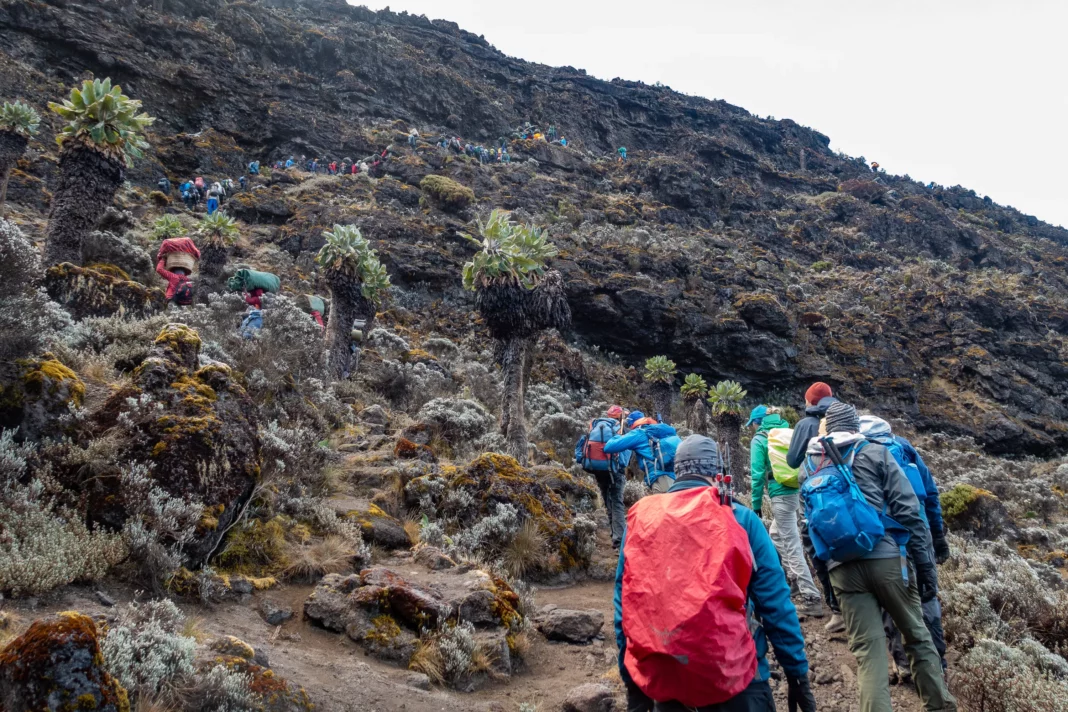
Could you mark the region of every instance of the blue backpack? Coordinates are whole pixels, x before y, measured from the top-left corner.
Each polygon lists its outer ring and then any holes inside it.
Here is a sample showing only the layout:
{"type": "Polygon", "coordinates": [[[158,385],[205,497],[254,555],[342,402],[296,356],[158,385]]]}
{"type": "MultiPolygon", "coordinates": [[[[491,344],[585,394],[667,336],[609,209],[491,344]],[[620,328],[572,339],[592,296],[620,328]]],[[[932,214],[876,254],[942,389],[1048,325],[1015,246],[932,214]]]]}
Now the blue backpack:
{"type": "Polygon", "coordinates": [[[252,309],[243,320],[240,328],[241,334],[244,339],[251,339],[262,329],[263,325],[262,311],[257,309],[252,309]]]}
{"type": "Polygon", "coordinates": [[[924,505],[928,494],[918,467],[915,463],[909,459],[902,445],[897,440],[891,439],[885,442],[878,441],[886,447],[904,472],[920,503],[920,513],[926,523],[927,520],[926,509],[924,505]]]}
{"type": "Polygon", "coordinates": [[[615,420],[608,418],[597,418],[592,421],[589,433],[581,438],[576,446],[575,453],[576,462],[580,463],[585,471],[594,473],[611,471],[614,457],[604,452],[604,445],[615,435],[618,424],[615,420]]]}
{"type": "Polygon", "coordinates": [[[852,471],[852,464],[856,455],[868,442],[861,441],[839,456],[837,448],[830,439],[824,439],[824,454],[818,462],[813,455],[806,459],[805,468],[810,474],[801,487],[801,493],[810,536],[818,559],[845,562],[860,558],[871,552],[887,533],[894,537],[904,555],[904,545],[908,538],[908,532],[883,512],[878,511],[867,499],[857,484],[852,471]]]}

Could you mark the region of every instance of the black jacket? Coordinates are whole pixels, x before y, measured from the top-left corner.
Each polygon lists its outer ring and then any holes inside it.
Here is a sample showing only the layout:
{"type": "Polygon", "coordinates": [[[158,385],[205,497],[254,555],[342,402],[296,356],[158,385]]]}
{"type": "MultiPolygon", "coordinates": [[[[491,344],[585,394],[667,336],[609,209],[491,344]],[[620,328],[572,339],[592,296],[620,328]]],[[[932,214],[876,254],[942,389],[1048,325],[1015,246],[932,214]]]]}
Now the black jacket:
{"type": "Polygon", "coordinates": [[[806,417],[799,421],[795,428],[787,455],[787,464],[793,468],[799,468],[804,461],[810,438],[818,436],[820,424],[829,406],[839,401],[831,395],[821,399],[817,405],[806,407],[806,417]]]}

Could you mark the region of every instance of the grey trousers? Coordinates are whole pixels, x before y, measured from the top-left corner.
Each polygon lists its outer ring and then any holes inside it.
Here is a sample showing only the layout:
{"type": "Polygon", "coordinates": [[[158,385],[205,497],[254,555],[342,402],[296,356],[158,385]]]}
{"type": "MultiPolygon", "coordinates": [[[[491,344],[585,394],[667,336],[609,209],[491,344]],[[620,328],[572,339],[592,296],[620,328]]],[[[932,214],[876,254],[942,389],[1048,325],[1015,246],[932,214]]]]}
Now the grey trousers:
{"type": "Polygon", "coordinates": [[[800,510],[800,497],[798,493],[770,498],[773,519],[769,532],[782,561],[783,567],[789,580],[795,582],[802,597],[809,600],[820,600],[820,593],[815,584],[806,560],[797,518],[800,510]]]}
{"type": "Polygon", "coordinates": [[[607,513],[613,546],[617,546],[622,539],[624,526],[626,521],[626,511],[624,500],[625,472],[610,471],[594,473],[607,513]]]}

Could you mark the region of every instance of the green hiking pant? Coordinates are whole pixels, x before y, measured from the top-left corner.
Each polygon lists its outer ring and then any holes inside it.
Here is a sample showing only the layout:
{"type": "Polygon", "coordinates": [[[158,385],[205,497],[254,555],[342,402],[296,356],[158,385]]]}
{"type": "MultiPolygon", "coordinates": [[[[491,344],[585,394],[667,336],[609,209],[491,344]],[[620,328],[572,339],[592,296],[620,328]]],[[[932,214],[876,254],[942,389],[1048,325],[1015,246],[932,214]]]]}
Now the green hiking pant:
{"type": "Polygon", "coordinates": [[[908,587],[903,580],[899,558],[857,560],[840,565],[830,571],[830,579],[840,604],[848,635],[850,647],[858,662],[859,712],[892,712],[889,684],[887,644],[882,621],[882,610],[886,610],[900,630],[916,687],[926,712],[956,712],[957,706],[943,679],[940,659],[923,619],[915,574],[910,565],[908,587]]]}

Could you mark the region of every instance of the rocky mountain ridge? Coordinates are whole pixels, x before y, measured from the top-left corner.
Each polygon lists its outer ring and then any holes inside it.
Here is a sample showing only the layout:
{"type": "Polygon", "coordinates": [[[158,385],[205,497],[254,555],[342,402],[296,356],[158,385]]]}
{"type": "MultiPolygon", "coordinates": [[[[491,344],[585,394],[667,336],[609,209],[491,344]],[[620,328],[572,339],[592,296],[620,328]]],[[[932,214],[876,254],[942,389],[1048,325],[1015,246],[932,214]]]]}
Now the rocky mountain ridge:
{"type": "MultiPolygon", "coordinates": [[[[402,293],[397,308],[413,332],[453,331],[469,324],[470,299],[460,291],[459,269],[472,252],[456,235],[493,206],[512,210],[517,218],[549,225],[574,316],[573,345],[613,353],[626,365],[663,352],[686,370],[741,380],[754,396],[791,402],[806,382],[826,379],[846,397],[933,431],[972,436],[993,453],[1048,455],[1068,449],[1068,233],[960,188],[927,187],[905,177],[871,173],[864,161],[833,153],[826,136],[792,122],[761,119],[730,105],[628,81],[600,81],[572,68],[550,68],[507,57],[452,23],[355,7],[336,0],[97,2],[0,2],[0,77],[5,99],[22,98],[42,108],[83,75],[110,76],[160,120],[149,135],[153,151],[130,171],[131,193],[119,199],[136,214],[159,175],[237,177],[249,160],[270,161],[292,155],[363,156],[396,147],[372,182],[316,179],[296,186],[280,178],[232,199],[227,209],[252,227],[251,241],[276,247],[278,271],[297,292],[317,288],[309,259],[321,244],[321,231],[336,222],[353,222],[372,238],[402,293]],[[512,141],[512,164],[488,166],[430,145],[442,133],[490,146],[525,121],[556,126],[571,140],[568,148],[531,141],[512,141]],[[445,205],[419,187],[428,174],[445,175],[474,191],[469,205],[445,205]],[[426,138],[414,152],[402,146],[410,126],[426,138]],[[611,155],[619,144],[630,148],[629,162],[619,165],[611,155]]],[[[52,124],[34,142],[13,177],[8,199],[27,232],[39,239],[56,169],[52,124]]]]}

